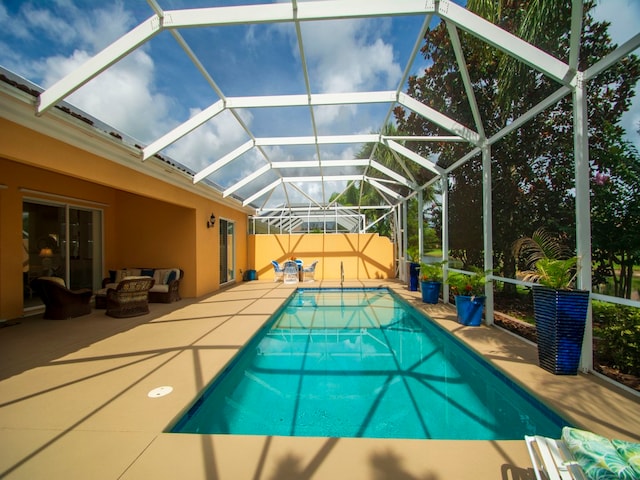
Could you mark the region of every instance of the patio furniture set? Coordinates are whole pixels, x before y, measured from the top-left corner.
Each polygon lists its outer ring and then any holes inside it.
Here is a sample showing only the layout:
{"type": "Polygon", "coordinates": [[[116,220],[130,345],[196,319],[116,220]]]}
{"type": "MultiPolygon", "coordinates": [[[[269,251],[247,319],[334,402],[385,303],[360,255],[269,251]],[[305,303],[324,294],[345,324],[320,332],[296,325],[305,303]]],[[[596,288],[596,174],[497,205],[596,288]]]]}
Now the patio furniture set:
{"type": "Polygon", "coordinates": [[[131,317],[149,313],[149,303],[169,303],[180,300],[179,291],[179,285],[184,273],[180,268],[165,268],[161,269],[126,269],[115,271],[110,271],[110,277],[104,279],[102,283],[103,288],[94,293],[89,289],[72,290],[67,288],[63,279],[58,277],[40,277],[33,282],[34,291],[40,296],[45,306],[44,319],[64,319],[77,317],[91,313],[91,299],[95,298],[95,309],[105,309],[106,315],[118,318],[131,317]]]}
{"type": "Polygon", "coordinates": [[[291,259],[286,261],[281,265],[276,261],[272,259],[272,264],[274,268],[274,281],[282,281],[286,284],[294,284],[300,282],[311,282],[315,281],[315,268],[318,263],[317,259],[308,266],[304,268],[303,261],[298,259],[296,260],[291,259]]]}

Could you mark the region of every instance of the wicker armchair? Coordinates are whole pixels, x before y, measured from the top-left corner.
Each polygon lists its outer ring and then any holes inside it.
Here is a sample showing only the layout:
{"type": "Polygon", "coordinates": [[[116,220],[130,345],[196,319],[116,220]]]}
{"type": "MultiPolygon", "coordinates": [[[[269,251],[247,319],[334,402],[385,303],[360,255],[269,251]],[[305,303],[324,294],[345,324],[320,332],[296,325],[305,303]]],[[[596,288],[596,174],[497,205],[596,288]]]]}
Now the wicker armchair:
{"type": "Polygon", "coordinates": [[[111,288],[107,289],[106,296],[106,314],[110,316],[119,318],[136,316],[149,313],[149,308],[148,293],[154,282],[153,278],[144,276],[142,277],[128,277],[120,281],[115,289],[111,288]]]}
{"type": "Polygon", "coordinates": [[[36,279],[32,283],[32,288],[40,297],[45,305],[45,310],[43,318],[56,320],[72,318],[82,316],[91,313],[91,308],[90,301],[93,294],[90,289],[70,290],[66,288],[64,279],[56,277],[41,277],[36,279]]]}
{"type": "Polygon", "coordinates": [[[315,270],[317,263],[318,265],[318,260],[315,260],[311,265],[307,267],[302,269],[302,281],[305,282],[311,282],[315,281],[315,270]]]}
{"type": "Polygon", "coordinates": [[[298,265],[295,261],[289,260],[284,263],[283,272],[284,270],[283,277],[283,283],[287,284],[291,284],[299,282],[299,269],[298,265]]]}

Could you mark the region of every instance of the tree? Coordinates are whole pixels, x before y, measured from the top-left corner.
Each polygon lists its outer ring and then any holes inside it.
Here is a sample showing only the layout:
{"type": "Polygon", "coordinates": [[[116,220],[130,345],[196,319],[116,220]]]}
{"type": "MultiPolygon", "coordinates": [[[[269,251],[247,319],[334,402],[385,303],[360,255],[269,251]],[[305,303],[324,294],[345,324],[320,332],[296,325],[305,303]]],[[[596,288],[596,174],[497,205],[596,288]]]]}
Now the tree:
{"type": "MultiPolygon", "coordinates": [[[[545,112],[494,144],[491,150],[492,162],[494,265],[501,267],[503,276],[514,278],[516,266],[511,247],[516,239],[540,227],[566,235],[571,244],[575,244],[575,198],[573,192],[573,111],[570,97],[566,97],[545,112]]],[[[505,55],[463,32],[460,39],[485,130],[488,137],[526,112],[557,89],[558,85],[541,74],[523,65],[516,81],[503,81],[505,55]]],[[[410,96],[468,126],[473,126],[474,122],[446,27],[441,24],[427,32],[422,52],[430,64],[421,77],[410,77],[407,91],[410,96]]],[[[462,252],[466,265],[479,265],[482,260],[481,163],[477,157],[452,173],[450,193],[450,241],[452,249],[462,252]]],[[[631,56],[609,69],[588,84],[590,153],[596,161],[606,153],[602,130],[604,124],[617,125],[622,114],[628,107],[638,75],[638,59],[631,56]]],[[[543,26],[536,27],[530,38],[534,44],[561,59],[568,50],[571,14],[569,2],[554,2],[554,15],[534,15],[527,10],[548,2],[524,2],[502,1],[497,18],[491,13],[490,18],[514,33],[521,33],[531,18],[544,18],[543,26]]],[[[615,48],[607,33],[608,24],[595,22],[589,14],[594,2],[586,2],[584,9],[583,38],[579,69],[584,70],[615,48]]],[[[446,167],[467,153],[471,148],[460,143],[439,144],[426,143],[412,145],[422,156],[439,155],[439,165],[446,167]]],[[[395,112],[399,129],[419,135],[440,135],[446,132],[415,114],[397,108],[395,112]]],[[[616,126],[614,134],[620,136],[625,132],[616,126]]],[[[478,0],[469,5],[489,3],[478,0]]]]}
{"type": "MultiPolygon", "coordinates": [[[[537,46],[539,42],[548,36],[547,25],[561,24],[566,20],[567,10],[570,6],[570,2],[564,2],[560,3],[555,0],[468,0],[467,5],[468,9],[526,41],[537,46]]],[[[498,103],[504,108],[517,99],[513,94],[517,91],[516,85],[525,74],[525,65],[509,55],[501,55],[499,62],[497,82],[501,87],[498,93],[498,103]]]]}
{"type": "Polygon", "coordinates": [[[591,194],[592,218],[592,257],[595,264],[593,284],[604,283],[609,276],[613,281],[613,295],[626,298],[631,298],[634,265],[640,263],[640,202],[640,157],[636,148],[630,142],[622,140],[614,133],[608,150],[609,154],[593,176],[591,194]]]}

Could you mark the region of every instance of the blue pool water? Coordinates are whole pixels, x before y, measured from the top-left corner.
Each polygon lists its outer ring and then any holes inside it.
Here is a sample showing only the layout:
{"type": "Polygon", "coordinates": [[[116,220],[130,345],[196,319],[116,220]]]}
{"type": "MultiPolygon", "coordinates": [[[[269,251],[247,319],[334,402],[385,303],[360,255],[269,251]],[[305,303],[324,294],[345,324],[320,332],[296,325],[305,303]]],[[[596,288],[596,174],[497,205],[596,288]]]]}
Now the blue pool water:
{"type": "Polygon", "coordinates": [[[568,423],[490,365],[441,328],[387,289],[329,290],[304,288],[294,295],[210,385],[170,431],[184,433],[280,435],[291,436],[356,437],[487,440],[500,439],[518,439],[535,434],[559,438],[562,427],[568,423]]]}

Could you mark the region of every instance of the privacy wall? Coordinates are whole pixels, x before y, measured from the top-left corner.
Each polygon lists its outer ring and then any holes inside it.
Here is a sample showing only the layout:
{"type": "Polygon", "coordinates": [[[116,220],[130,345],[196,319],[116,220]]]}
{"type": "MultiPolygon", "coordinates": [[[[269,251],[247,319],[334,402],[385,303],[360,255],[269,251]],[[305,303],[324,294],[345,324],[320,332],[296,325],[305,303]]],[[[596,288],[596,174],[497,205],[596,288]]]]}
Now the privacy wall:
{"type": "Polygon", "coordinates": [[[314,260],[318,260],[315,275],[315,280],[340,280],[342,263],[345,280],[386,279],[395,277],[394,247],[389,238],[373,234],[354,234],[290,234],[249,235],[249,249],[248,262],[251,269],[255,269],[260,280],[273,279],[274,271],[271,260],[281,263],[292,257],[303,260],[305,265],[311,264],[314,260]]]}

